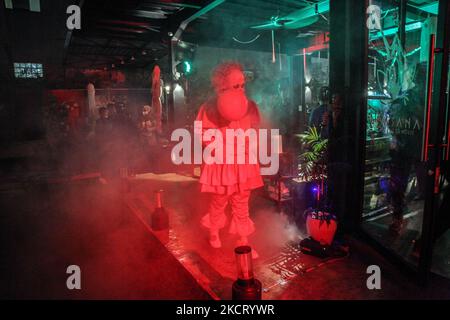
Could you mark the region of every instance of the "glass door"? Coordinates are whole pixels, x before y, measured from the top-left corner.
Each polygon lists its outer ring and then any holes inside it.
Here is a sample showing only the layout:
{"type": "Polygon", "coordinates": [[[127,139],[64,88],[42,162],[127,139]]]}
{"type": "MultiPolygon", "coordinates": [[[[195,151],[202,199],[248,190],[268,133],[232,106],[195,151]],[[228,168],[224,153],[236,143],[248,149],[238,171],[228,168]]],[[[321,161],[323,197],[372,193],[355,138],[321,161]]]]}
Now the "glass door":
{"type": "MultiPolygon", "coordinates": [[[[431,241],[433,246],[432,259],[432,266],[431,271],[435,273],[450,279],[450,177],[449,154],[449,147],[448,145],[450,136],[449,119],[449,104],[448,100],[449,92],[449,84],[447,80],[446,93],[446,120],[445,129],[446,135],[444,144],[447,146],[441,163],[440,170],[438,202],[438,207],[435,213],[434,224],[434,231],[431,237],[431,241]]],[[[450,69],[449,67],[447,77],[450,75],[450,69]]]]}
{"type": "Polygon", "coordinates": [[[427,196],[427,188],[430,178],[428,160],[430,132],[435,129],[435,118],[431,117],[431,95],[435,71],[433,43],[438,27],[439,1],[397,1],[380,0],[371,2],[368,12],[374,22],[369,28],[368,43],[368,92],[366,130],[364,201],[362,217],[362,230],[385,249],[415,271],[419,271],[423,264],[422,230],[430,225],[424,217],[434,211],[427,196]]]}
{"type": "Polygon", "coordinates": [[[449,56],[450,28],[450,3],[441,3],[441,9],[438,28],[445,30],[441,37],[437,37],[437,50],[436,69],[442,71],[435,80],[433,99],[434,105],[438,105],[437,115],[439,126],[437,132],[437,138],[435,144],[441,144],[435,151],[437,159],[436,163],[436,167],[439,174],[435,178],[434,193],[433,191],[435,207],[432,217],[432,224],[434,227],[430,236],[430,245],[432,249],[431,256],[431,271],[442,276],[450,279],[450,165],[449,161],[450,153],[450,112],[449,108],[450,76],[449,56]]]}

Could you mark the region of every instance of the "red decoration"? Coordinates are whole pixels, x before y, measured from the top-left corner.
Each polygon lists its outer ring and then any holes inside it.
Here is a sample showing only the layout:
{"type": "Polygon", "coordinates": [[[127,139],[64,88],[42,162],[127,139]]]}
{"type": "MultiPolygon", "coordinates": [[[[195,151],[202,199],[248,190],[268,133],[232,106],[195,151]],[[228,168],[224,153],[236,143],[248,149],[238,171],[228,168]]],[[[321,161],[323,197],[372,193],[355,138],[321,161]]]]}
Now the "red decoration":
{"type": "Polygon", "coordinates": [[[247,114],[248,106],[248,100],[244,92],[235,90],[231,90],[221,94],[218,98],[217,102],[218,110],[222,117],[230,121],[236,121],[241,119],[247,114]]]}
{"type": "Polygon", "coordinates": [[[111,80],[116,83],[124,83],[126,78],[124,73],[120,71],[112,71],[111,74],[111,80]]]}
{"type": "Polygon", "coordinates": [[[160,68],[157,64],[155,66],[152,73],[152,85],[151,89],[152,99],[152,105],[155,111],[155,117],[156,125],[158,132],[161,132],[162,128],[161,117],[162,119],[162,104],[161,99],[162,93],[160,73],[160,68]]]}
{"type": "Polygon", "coordinates": [[[306,221],[306,225],[307,231],[311,238],[317,241],[322,245],[331,245],[333,241],[337,228],[337,224],[336,220],[332,219],[326,220],[324,219],[316,218],[312,215],[308,215],[306,221]]]}

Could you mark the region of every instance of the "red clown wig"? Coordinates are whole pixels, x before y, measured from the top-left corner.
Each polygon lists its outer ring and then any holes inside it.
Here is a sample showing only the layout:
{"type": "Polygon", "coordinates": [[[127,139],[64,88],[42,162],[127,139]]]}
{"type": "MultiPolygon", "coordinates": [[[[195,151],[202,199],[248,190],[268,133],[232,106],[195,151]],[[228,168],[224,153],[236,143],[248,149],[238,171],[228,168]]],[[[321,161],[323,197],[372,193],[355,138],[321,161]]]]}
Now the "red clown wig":
{"type": "Polygon", "coordinates": [[[232,62],[225,62],[218,65],[214,70],[212,74],[211,81],[213,86],[216,91],[216,92],[220,92],[227,88],[228,84],[227,82],[227,78],[232,72],[237,71],[244,73],[243,72],[243,68],[241,64],[240,63],[231,61],[232,62]]]}

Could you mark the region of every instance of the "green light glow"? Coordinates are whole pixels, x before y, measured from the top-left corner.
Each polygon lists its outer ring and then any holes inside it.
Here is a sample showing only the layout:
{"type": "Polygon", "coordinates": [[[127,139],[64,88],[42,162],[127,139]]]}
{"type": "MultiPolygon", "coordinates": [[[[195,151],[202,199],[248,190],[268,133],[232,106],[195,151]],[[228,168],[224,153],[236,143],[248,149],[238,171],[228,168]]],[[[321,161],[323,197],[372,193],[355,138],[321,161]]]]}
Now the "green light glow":
{"type": "Polygon", "coordinates": [[[438,14],[438,9],[439,3],[440,2],[436,1],[435,2],[427,4],[420,6],[413,6],[423,11],[436,15],[438,14]]]}
{"type": "MultiPolygon", "coordinates": [[[[421,28],[422,28],[422,22],[414,22],[416,23],[407,24],[405,27],[405,31],[407,32],[417,30],[421,28]]],[[[392,28],[391,28],[384,30],[383,31],[384,36],[389,36],[397,33],[398,31],[398,27],[394,27],[392,28]]],[[[382,33],[379,31],[377,33],[371,36],[370,35],[370,40],[374,40],[382,37],[382,33]]]]}
{"type": "Polygon", "coordinates": [[[191,72],[192,68],[190,62],[186,61],[183,62],[184,66],[184,69],[186,74],[189,74],[191,72]]]}

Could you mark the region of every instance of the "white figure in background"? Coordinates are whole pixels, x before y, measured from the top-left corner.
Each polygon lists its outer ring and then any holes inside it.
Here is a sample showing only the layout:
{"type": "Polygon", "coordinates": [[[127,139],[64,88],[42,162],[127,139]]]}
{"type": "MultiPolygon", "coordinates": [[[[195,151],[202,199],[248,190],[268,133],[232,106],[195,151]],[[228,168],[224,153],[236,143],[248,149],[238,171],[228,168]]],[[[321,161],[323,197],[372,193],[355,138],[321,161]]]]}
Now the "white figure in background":
{"type": "Polygon", "coordinates": [[[95,95],[95,88],[94,84],[90,82],[88,84],[86,88],[87,92],[88,108],[88,113],[87,122],[90,128],[90,131],[88,135],[88,139],[94,138],[93,137],[95,133],[95,126],[97,114],[97,109],[95,95]]]}

